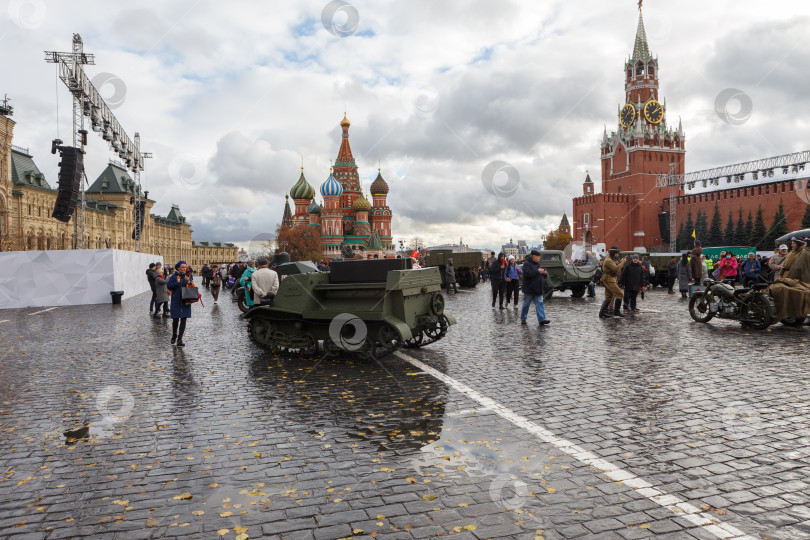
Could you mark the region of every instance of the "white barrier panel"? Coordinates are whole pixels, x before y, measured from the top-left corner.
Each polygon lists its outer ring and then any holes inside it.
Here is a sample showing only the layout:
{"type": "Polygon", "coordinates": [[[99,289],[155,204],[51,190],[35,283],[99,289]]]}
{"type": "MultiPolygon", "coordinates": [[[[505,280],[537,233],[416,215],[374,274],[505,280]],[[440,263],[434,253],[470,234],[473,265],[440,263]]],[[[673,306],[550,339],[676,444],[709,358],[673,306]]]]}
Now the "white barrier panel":
{"type": "Polygon", "coordinates": [[[0,309],[52,306],[62,306],[111,303],[110,291],[124,291],[123,300],[150,290],[145,273],[150,262],[162,262],[162,257],[157,255],[110,249],[87,249],[83,250],[64,250],[0,252],[0,309]]]}

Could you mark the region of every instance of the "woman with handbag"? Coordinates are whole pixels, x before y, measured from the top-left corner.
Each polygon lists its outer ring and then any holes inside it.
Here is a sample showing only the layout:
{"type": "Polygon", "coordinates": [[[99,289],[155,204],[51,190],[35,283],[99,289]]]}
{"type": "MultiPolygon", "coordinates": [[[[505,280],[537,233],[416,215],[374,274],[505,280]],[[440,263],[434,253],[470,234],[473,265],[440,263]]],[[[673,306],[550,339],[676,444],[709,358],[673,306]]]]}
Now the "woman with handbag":
{"type": "Polygon", "coordinates": [[[214,304],[217,304],[220,288],[222,284],[221,276],[220,274],[218,265],[213,265],[212,269],[212,277],[210,283],[210,290],[212,295],[214,299],[214,304]]]}
{"type": "Polygon", "coordinates": [[[191,304],[198,300],[198,292],[191,275],[188,271],[188,267],[185,261],[179,261],[175,266],[175,272],[170,276],[167,286],[171,294],[170,306],[172,321],[172,333],[171,344],[177,344],[178,347],[184,347],[183,337],[186,325],[186,319],[191,317],[191,304]]]}

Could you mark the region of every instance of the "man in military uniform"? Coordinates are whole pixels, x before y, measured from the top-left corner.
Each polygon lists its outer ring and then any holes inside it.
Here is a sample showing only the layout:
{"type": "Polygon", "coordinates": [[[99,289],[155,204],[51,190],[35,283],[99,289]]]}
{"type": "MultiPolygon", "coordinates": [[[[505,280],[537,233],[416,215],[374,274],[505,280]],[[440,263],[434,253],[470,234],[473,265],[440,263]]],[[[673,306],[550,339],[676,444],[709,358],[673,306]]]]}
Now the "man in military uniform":
{"type": "Polygon", "coordinates": [[[599,314],[599,318],[606,318],[611,317],[610,308],[613,302],[613,316],[624,317],[621,310],[623,294],[617,283],[618,275],[622,270],[626,262],[626,257],[621,259],[621,261],[617,261],[620,250],[618,247],[612,247],[609,251],[609,256],[603,261],[603,273],[601,281],[605,291],[605,300],[602,304],[599,314]]]}
{"type": "Polygon", "coordinates": [[[805,243],[803,239],[796,237],[791,237],[791,250],[787,255],[782,265],[782,269],[780,277],[788,277],[789,272],[798,259],[804,249],[805,243]]]}

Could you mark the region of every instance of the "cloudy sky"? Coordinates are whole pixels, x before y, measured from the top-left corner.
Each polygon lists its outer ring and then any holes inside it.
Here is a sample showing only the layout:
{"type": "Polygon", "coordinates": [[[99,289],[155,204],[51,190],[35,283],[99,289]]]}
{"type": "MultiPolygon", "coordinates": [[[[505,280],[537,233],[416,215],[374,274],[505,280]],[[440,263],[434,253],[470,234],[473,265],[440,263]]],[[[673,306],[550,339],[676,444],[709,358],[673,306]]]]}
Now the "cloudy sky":
{"type": "MultiPolygon", "coordinates": [[[[497,246],[510,238],[536,241],[570,211],[587,169],[599,181],[599,142],[604,124],[615,130],[618,106],[623,99],[623,62],[631,52],[639,14],[636,1],[469,1],[463,2],[352,0],[351,4],[322,1],[142,1],[132,5],[98,0],[75,3],[38,0],[0,0],[0,45],[5,50],[1,94],[7,93],[15,110],[15,144],[29,148],[49,181],[55,185],[57,158],[49,154],[50,141],[58,135],[69,141],[71,127],[70,98],[53,65],[44,62],[43,50],[70,51],[72,33],[79,32],[97,64],[86,68],[130,135],[139,130],[144,150],[154,152],[143,178],[161,216],[176,202],[193,225],[195,240],[235,241],[243,245],[273,232],[282,214],[284,195],[297,180],[302,158],[306,177],[316,189],[326,179],[340,143],[340,123],[345,109],[351,122],[350,141],[365,186],[376,176],[378,164],[389,184],[395,242],[421,236],[429,245],[462,239],[471,246],[497,246]]],[[[797,1],[683,0],[673,2],[645,1],[644,16],[651,52],[659,58],[662,97],[666,97],[668,124],[676,126],[681,116],[687,137],[687,171],[807,149],[810,48],[806,42],[810,3],[797,1]],[[746,97],[716,106],[717,96],[730,87],[750,98],[751,111],[741,110],[746,97]]],[[[87,175],[94,179],[112,156],[99,137],[90,137],[87,175]]]]}

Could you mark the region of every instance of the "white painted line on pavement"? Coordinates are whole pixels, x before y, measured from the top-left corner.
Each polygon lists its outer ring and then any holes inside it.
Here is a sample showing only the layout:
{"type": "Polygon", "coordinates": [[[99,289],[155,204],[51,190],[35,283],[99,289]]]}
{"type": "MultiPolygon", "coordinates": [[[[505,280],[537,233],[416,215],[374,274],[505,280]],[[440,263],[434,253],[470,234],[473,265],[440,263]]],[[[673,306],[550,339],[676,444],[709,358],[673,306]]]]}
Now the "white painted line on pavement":
{"type": "Polygon", "coordinates": [[[54,306],[56,307],[53,307],[42,310],[33,313],[27,314],[30,316],[35,315],[57,309],[58,306],[54,306]]]}
{"type": "Polygon", "coordinates": [[[614,481],[623,483],[662,507],[700,527],[702,531],[722,539],[747,540],[755,540],[755,537],[748,535],[731,525],[723,523],[717,518],[682,500],[677,496],[666,494],[654,487],[646,481],[553,433],[471,388],[412,357],[400,351],[396,351],[395,355],[437,379],[498,415],[575,459],[589,466],[614,481]]]}
{"type": "Polygon", "coordinates": [[[0,320],[0,323],[9,322],[9,320],[0,320]]]}

